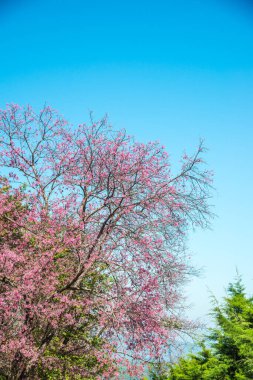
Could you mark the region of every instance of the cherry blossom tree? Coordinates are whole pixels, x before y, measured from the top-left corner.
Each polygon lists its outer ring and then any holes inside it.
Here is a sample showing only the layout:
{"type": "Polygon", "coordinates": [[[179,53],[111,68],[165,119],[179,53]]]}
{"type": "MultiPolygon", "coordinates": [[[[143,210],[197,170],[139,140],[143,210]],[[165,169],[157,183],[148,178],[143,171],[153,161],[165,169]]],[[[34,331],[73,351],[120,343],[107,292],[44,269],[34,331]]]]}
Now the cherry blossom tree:
{"type": "Polygon", "coordinates": [[[124,368],[130,375],[142,370],[142,364],[154,361],[168,352],[173,345],[178,333],[191,325],[183,319],[181,309],[181,286],[191,270],[185,251],[185,237],[190,226],[207,227],[210,216],[208,202],[210,186],[210,174],[204,170],[201,154],[204,150],[201,143],[193,156],[184,155],[180,172],[173,175],[166,150],[157,142],[145,144],[136,142],[123,131],[114,131],[105,119],[95,123],[91,116],[90,125],[71,126],[50,107],[44,107],[38,114],[30,107],[23,108],[11,104],[0,115],[0,164],[2,171],[0,198],[1,207],[0,260],[0,375],[7,379],[57,379],[118,378],[118,368],[124,368]]]}

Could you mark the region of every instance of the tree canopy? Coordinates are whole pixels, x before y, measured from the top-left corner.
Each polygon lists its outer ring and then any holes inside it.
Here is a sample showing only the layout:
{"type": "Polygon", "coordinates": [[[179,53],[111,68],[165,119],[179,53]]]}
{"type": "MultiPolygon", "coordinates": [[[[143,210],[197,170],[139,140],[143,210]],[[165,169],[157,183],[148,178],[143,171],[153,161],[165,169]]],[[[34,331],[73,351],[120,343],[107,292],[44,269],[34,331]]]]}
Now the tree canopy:
{"type": "Polygon", "coordinates": [[[215,304],[213,311],[213,315],[215,320],[215,327],[209,329],[209,333],[204,341],[201,343],[199,352],[180,359],[178,363],[170,368],[169,375],[165,376],[169,380],[228,380],[232,379],[241,380],[253,379],[253,298],[246,295],[241,279],[229,285],[228,293],[222,305],[215,304]]]}
{"type": "Polygon", "coordinates": [[[0,195],[0,221],[1,225],[0,246],[0,372],[4,379],[78,379],[111,378],[119,376],[116,369],[123,368],[130,374],[135,374],[142,369],[142,364],[155,361],[169,350],[177,331],[189,328],[192,324],[181,317],[180,287],[189,274],[190,268],[185,255],[184,238],[190,225],[206,227],[210,214],[208,205],[210,176],[203,168],[201,156],[203,149],[201,144],[193,156],[183,156],[181,172],[173,175],[165,149],[158,142],[137,143],[123,131],[114,131],[108,124],[106,119],[96,122],[91,118],[89,125],[71,126],[50,107],[44,107],[38,114],[30,107],[23,108],[11,104],[6,110],[0,112],[0,164],[2,179],[0,195]]]}

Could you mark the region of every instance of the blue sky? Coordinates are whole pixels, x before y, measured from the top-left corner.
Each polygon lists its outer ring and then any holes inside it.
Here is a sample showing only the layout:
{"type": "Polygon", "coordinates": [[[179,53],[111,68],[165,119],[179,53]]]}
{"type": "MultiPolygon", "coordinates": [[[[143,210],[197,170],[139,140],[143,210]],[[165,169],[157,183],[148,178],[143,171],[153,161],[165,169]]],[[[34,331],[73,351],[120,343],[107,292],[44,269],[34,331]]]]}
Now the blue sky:
{"type": "Polygon", "coordinates": [[[189,243],[195,265],[203,268],[203,275],[187,286],[188,302],[195,303],[190,314],[196,317],[204,317],[209,309],[209,290],[221,298],[229,281],[233,280],[237,267],[247,285],[249,293],[253,293],[252,225],[253,205],[252,198],[253,176],[252,164],[253,134],[253,8],[250,1],[222,0],[176,0],[136,1],[37,0],[1,1],[0,6],[0,104],[2,108],[9,102],[33,105],[36,109],[46,102],[56,108],[67,118],[74,123],[86,120],[90,109],[99,117],[108,112],[111,123],[117,128],[125,128],[140,141],[159,140],[167,147],[175,166],[183,149],[193,152],[201,136],[209,150],[206,156],[209,168],[214,171],[216,192],[212,201],[218,216],[213,222],[212,231],[200,231],[190,234],[189,243]]]}

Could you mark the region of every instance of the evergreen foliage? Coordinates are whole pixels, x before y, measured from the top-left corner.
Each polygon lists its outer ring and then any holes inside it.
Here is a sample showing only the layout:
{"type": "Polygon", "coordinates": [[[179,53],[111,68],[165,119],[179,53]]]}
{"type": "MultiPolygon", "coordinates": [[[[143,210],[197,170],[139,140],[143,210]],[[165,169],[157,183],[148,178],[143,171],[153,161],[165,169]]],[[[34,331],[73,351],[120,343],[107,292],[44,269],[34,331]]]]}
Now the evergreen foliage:
{"type": "Polygon", "coordinates": [[[215,327],[209,329],[209,334],[204,342],[200,343],[200,351],[196,354],[190,354],[185,358],[181,358],[176,365],[172,365],[166,378],[168,380],[231,380],[229,379],[244,380],[253,379],[253,298],[246,295],[244,285],[239,277],[235,282],[229,285],[227,296],[221,306],[216,303],[213,309],[213,316],[215,320],[215,327]]]}

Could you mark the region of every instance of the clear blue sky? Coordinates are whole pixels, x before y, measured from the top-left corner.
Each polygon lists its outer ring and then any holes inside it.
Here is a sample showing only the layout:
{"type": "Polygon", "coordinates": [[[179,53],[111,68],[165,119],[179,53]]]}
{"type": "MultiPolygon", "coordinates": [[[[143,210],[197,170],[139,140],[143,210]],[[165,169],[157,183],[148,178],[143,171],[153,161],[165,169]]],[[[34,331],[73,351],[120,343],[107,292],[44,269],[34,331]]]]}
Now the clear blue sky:
{"type": "Polygon", "coordinates": [[[190,314],[202,317],[209,309],[208,288],[219,297],[223,294],[223,289],[235,275],[236,267],[243,276],[249,292],[253,293],[253,266],[252,229],[253,203],[252,198],[253,176],[252,160],[253,137],[253,7],[248,0],[176,0],[136,1],[70,0],[32,0],[1,0],[0,5],[0,106],[13,102],[41,107],[46,102],[56,108],[74,123],[87,119],[88,111],[93,110],[98,117],[107,112],[115,128],[124,128],[138,139],[144,141],[158,139],[165,145],[171,154],[173,163],[177,162],[183,150],[193,151],[200,137],[204,138],[209,149],[206,159],[210,168],[214,170],[216,191],[213,201],[218,218],[213,222],[213,230],[193,233],[190,237],[189,246],[194,255],[193,262],[204,269],[203,276],[188,286],[189,300],[195,304],[190,314]]]}

